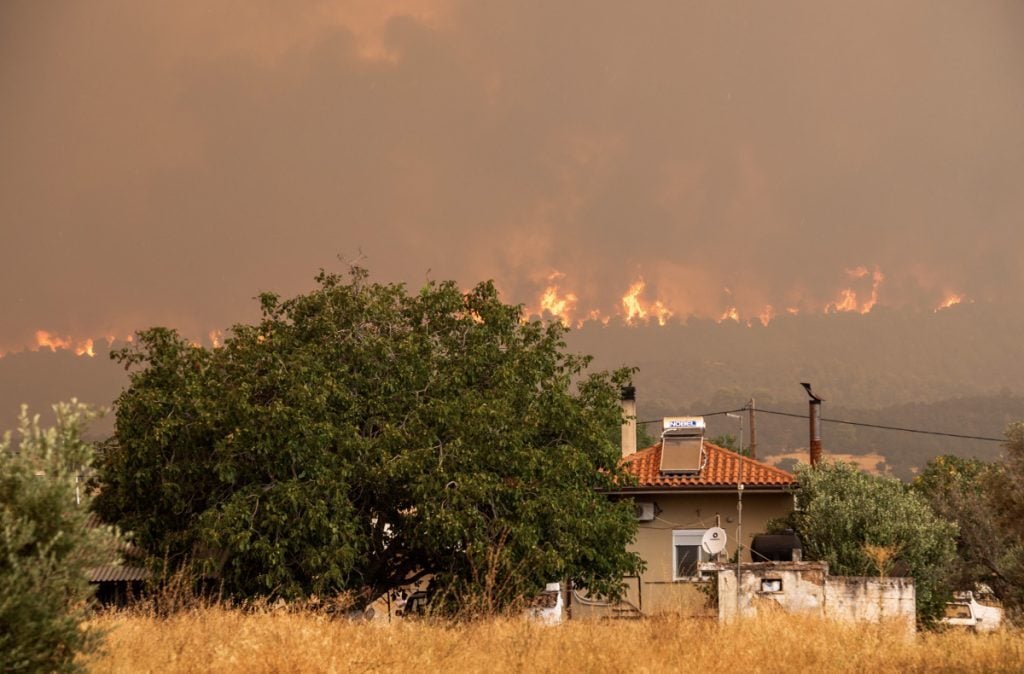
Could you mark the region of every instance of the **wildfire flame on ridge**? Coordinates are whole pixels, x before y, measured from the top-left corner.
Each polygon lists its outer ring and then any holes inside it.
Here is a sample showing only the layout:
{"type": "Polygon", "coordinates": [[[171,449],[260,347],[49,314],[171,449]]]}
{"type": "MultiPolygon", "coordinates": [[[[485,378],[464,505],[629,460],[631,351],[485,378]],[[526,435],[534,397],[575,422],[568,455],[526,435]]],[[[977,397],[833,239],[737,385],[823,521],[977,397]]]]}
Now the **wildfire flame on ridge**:
{"type": "Polygon", "coordinates": [[[652,302],[647,302],[642,298],[646,285],[645,280],[641,277],[631,285],[621,299],[621,303],[624,320],[627,325],[636,325],[642,321],[647,322],[653,317],[660,326],[665,326],[674,313],[662,300],[657,299],[652,302]]]}
{"type": "MultiPolygon", "coordinates": [[[[601,309],[580,307],[579,295],[564,286],[565,273],[554,271],[546,277],[547,284],[537,298],[536,309],[525,309],[523,318],[548,316],[578,328],[587,323],[609,324],[616,315],[627,327],[655,322],[663,327],[677,314],[663,299],[647,297],[648,286],[644,277],[638,277],[620,298],[618,310],[606,311],[601,309]]],[[[846,269],[845,274],[850,280],[862,282],[860,289],[849,287],[840,289],[833,300],[825,303],[823,311],[827,314],[846,312],[869,314],[879,301],[880,289],[886,278],[877,265],[873,269],[863,266],[846,269]],[[870,290],[864,289],[863,282],[870,278],[870,290]]],[[[0,351],[0,358],[19,351],[37,352],[43,349],[70,351],[79,356],[95,357],[95,344],[102,339],[110,349],[116,340],[131,343],[134,339],[131,333],[122,338],[110,333],[100,337],[76,338],[41,329],[34,332],[34,343],[20,349],[0,351]]],[[[805,310],[816,311],[817,303],[791,297],[783,309],[777,310],[773,304],[764,304],[760,310],[751,309],[749,313],[730,302],[722,312],[704,316],[720,323],[729,320],[752,327],[756,320],[766,327],[780,315],[797,316],[805,310]]],[[[933,311],[938,312],[971,300],[959,292],[947,291],[933,311]]],[[[214,328],[205,336],[214,349],[223,346],[223,332],[214,328]]],[[[194,339],[189,342],[194,346],[201,347],[200,341],[194,339]]],[[[726,287],[725,292],[731,299],[732,291],[726,287]]]]}
{"type": "Polygon", "coordinates": [[[947,295],[943,300],[934,310],[936,313],[943,310],[962,303],[965,299],[965,295],[953,292],[952,292],[947,294],[947,295]]]}
{"type": "MultiPolygon", "coordinates": [[[[678,313],[667,302],[659,298],[649,298],[649,286],[643,277],[639,277],[629,285],[619,301],[617,309],[607,313],[601,309],[581,307],[580,296],[564,286],[565,274],[557,271],[547,277],[548,284],[540,291],[536,301],[536,309],[527,309],[526,315],[541,317],[547,315],[560,320],[563,324],[578,327],[590,322],[599,322],[607,326],[615,315],[627,326],[637,326],[655,321],[663,327],[678,313]]],[[[844,270],[846,277],[861,284],[840,289],[833,300],[825,302],[823,306],[808,300],[793,302],[793,298],[781,309],[770,303],[763,304],[760,309],[745,309],[730,301],[722,311],[708,316],[720,323],[729,320],[752,327],[758,321],[763,327],[770,324],[781,314],[795,316],[806,310],[817,311],[816,306],[827,314],[844,312],[869,314],[878,303],[885,275],[877,265],[872,268],[862,265],[844,270]],[[870,282],[870,287],[864,287],[864,282],[870,282]]],[[[725,293],[730,299],[733,291],[726,286],[725,293]]]]}
{"type": "Polygon", "coordinates": [[[885,281],[885,276],[877,266],[871,272],[864,266],[860,266],[845,271],[851,279],[862,279],[870,275],[872,283],[869,298],[862,302],[858,302],[857,291],[851,288],[842,289],[835,300],[827,304],[824,309],[825,313],[856,312],[863,314],[869,313],[878,302],[880,285],[885,281]]]}

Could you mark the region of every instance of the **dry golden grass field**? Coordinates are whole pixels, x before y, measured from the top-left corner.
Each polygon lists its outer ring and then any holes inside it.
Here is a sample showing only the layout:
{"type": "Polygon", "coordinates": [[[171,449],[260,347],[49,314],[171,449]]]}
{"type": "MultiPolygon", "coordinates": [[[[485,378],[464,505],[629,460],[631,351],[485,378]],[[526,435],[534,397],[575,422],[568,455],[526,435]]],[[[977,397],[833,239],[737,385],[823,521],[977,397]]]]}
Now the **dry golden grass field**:
{"type": "Polygon", "coordinates": [[[498,619],[455,624],[425,621],[396,622],[392,624],[360,623],[313,614],[266,611],[249,612],[215,607],[183,612],[164,619],[129,613],[112,613],[97,618],[92,624],[108,632],[104,651],[86,662],[92,672],[442,672],[457,674],[469,672],[661,672],[692,670],[751,672],[793,672],[1024,671],[1024,631],[1008,630],[987,636],[959,632],[921,633],[911,640],[878,626],[853,626],[782,615],[721,627],[712,621],[665,618],[609,622],[572,622],[548,628],[518,619],[498,619]]]}

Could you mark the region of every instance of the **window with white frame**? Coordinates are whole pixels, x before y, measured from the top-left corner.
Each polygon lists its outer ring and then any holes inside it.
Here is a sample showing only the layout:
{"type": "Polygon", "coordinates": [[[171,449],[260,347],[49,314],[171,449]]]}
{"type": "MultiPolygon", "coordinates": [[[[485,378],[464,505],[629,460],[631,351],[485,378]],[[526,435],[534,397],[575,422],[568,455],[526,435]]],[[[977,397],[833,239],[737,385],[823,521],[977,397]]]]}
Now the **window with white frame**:
{"type": "Polygon", "coordinates": [[[673,530],[673,580],[694,580],[702,578],[700,570],[700,563],[709,561],[710,557],[702,548],[702,538],[706,530],[702,529],[673,530]]]}

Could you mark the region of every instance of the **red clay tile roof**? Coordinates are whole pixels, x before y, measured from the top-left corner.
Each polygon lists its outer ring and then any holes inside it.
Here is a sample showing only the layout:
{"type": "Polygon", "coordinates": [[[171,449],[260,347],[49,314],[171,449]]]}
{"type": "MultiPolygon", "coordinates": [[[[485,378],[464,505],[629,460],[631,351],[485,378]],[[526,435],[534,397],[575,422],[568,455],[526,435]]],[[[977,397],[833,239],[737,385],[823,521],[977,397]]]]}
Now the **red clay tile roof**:
{"type": "Polygon", "coordinates": [[[740,481],[740,467],[742,463],[742,481],[745,486],[779,488],[796,485],[796,479],[791,473],[740,455],[705,441],[704,448],[707,461],[699,474],[664,474],[660,473],[661,443],[635,453],[622,461],[623,468],[638,478],[637,487],[675,488],[686,487],[735,487],[740,481]]]}

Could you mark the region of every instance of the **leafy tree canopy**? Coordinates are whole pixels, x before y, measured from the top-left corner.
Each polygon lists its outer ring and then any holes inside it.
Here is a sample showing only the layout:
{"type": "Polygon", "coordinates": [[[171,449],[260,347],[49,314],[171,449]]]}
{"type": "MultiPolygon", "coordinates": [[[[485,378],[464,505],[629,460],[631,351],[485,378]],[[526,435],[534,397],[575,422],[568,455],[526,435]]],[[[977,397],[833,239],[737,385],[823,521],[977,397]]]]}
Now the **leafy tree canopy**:
{"type": "Polygon", "coordinates": [[[204,562],[232,595],[300,596],[350,590],[367,602],[411,579],[430,574],[439,596],[455,600],[474,597],[494,609],[541,589],[546,582],[568,577],[595,591],[615,595],[624,573],[635,572],[640,560],[624,548],[636,532],[630,504],[611,502],[597,492],[627,478],[617,467],[619,452],[608,432],[620,424],[618,394],[630,371],[586,373],[590,358],[566,353],[561,324],[522,321],[520,307],[503,304],[491,282],[464,293],[452,282],[430,283],[413,295],[403,285],[371,283],[365,270],[354,268],[347,277],[321,271],[314,292],[284,300],[273,294],[261,295],[262,320],[254,325],[236,325],[220,348],[195,347],[171,330],[157,327],[140,333],[136,343],[113,356],[132,372],[130,385],[116,401],[116,433],[98,465],[102,490],[95,505],[100,515],[132,532],[141,548],[178,566],[191,555],[204,562]]]}
{"type": "Polygon", "coordinates": [[[790,517],[789,524],[800,534],[806,559],[828,561],[830,573],[837,575],[884,575],[891,572],[914,577],[919,621],[929,622],[939,615],[949,591],[944,582],[955,553],[956,525],[935,515],[925,500],[907,485],[893,478],[869,475],[858,470],[853,464],[825,462],[813,468],[802,463],[795,471],[801,488],[797,493],[797,509],[790,517]]]}

